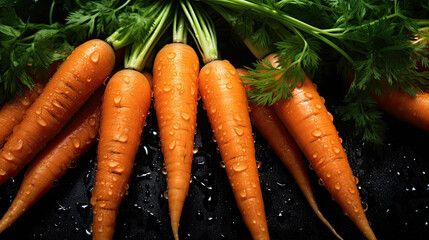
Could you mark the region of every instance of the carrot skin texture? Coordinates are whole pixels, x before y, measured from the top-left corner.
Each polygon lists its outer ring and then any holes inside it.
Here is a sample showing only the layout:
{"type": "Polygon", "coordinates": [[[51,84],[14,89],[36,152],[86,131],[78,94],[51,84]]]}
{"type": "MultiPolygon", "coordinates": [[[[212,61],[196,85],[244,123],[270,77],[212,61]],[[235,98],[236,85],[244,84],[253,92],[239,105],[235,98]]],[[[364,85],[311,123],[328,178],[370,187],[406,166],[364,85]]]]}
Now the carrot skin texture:
{"type": "MultiPolygon", "coordinates": [[[[258,105],[255,103],[250,103],[251,108],[250,115],[252,123],[263,137],[265,138],[276,154],[292,175],[298,186],[308,202],[310,206],[318,217],[331,231],[338,239],[342,239],[320,211],[317,204],[315,197],[314,197],[305,163],[300,150],[293,139],[277,115],[273,107],[258,105]]],[[[240,76],[247,75],[250,73],[246,69],[240,68],[237,70],[240,76]]],[[[246,85],[246,89],[250,89],[250,85],[246,85]]]]}
{"type": "Polygon", "coordinates": [[[269,234],[260,184],[258,171],[255,156],[254,142],[248,109],[248,102],[245,90],[240,78],[235,68],[227,60],[215,60],[205,65],[201,70],[199,74],[199,88],[209,120],[223,160],[225,164],[226,172],[236,200],[237,205],[243,217],[245,223],[253,239],[269,239],[269,234]]]}
{"type": "Polygon", "coordinates": [[[104,87],[98,90],[85,104],[66,126],[61,133],[54,138],[36,157],[24,174],[24,178],[14,200],[9,208],[0,221],[0,233],[13,224],[25,211],[31,207],[53,186],[54,182],[67,172],[72,162],[76,161],[90,149],[94,145],[98,133],[99,125],[101,99],[104,91],[104,87]]]}
{"type": "MultiPolygon", "coordinates": [[[[293,97],[287,100],[276,102],[273,106],[277,114],[282,121],[297,144],[313,167],[316,173],[322,180],[324,185],[330,193],[334,200],[341,206],[343,210],[365,236],[368,239],[376,239],[364,212],[354,176],[341,143],[341,140],[333,123],[333,117],[326,109],[323,98],[319,95],[316,88],[307,74],[304,82],[301,86],[295,87],[292,91],[293,97]]],[[[266,57],[274,66],[278,66],[274,53],[266,57]]]]}
{"type": "Polygon", "coordinates": [[[121,70],[113,75],[106,87],[102,103],[99,136],[99,141],[97,151],[97,167],[94,187],[92,191],[91,203],[93,211],[93,239],[113,239],[117,213],[121,202],[127,190],[129,181],[144,125],[149,110],[151,99],[151,90],[148,82],[142,73],[134,70],[121,70]]]}
{"type": "Polygon", "coordinates": [[[7,103],[1,108],[0,113],[0,149],[12,133],[13,128],[21,122],[24,116],[25,112],[31,105],[41,93],[45,85],[44,83],[37,82],[32,90],[26,88],[22,95],[18,96],[11,102],[7,103]]]}
{"type": "Polygon", "coordinates": [[[384,111],[392,115],[401,120],[414,125],[429,132],[429,93],[417,94],[416,97],[411,96],[404,92],[392,89],[388,89],[383,96],[379,96],[374,94],[373,97],[377,102],[378,106],[384,111]]]}
{"type": "Polygon", "coordinates": [[[154,105],[159,125],[159,133],[163,155],[167,173],[167,182],[168,200],[172,230],[174,238],[178,240],[178,231],[179,223],[184,204],[189,188],[189,184],[191,176],[191,169],[193,157],[193,151],[196,122],[198,99],[198,84],[199,62],[197,54],[193,48],[183,43],[172,43],[164,46],[158,53],[155,58],[153,71],[154,95],[154,105]]]}
{"type": "Polygon", "coordinates": [[[87,100],[90,96],[103,82],[108,76],[113,68],[115,60],[114,52],[110,45],[101,40],[94,39],[86,42],[77,47],[67,59],[59,68],[52,78],[46,85],[42,93],[35,101],[27,111],[21,123],[16,127],[6,143],[0,153],[0,184],[4,183],[8,178],[16,175],[44,146],[47,142],[57,135],[68,121],[87,100]]]}

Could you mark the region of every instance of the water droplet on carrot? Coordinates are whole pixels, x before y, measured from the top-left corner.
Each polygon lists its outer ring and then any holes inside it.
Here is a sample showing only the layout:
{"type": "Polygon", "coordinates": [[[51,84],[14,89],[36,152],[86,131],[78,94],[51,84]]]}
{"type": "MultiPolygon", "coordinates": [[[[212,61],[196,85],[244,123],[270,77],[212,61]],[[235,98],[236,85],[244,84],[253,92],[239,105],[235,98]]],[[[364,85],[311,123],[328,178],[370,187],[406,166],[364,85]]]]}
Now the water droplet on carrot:
{"type": "Polygon", "coordinates": [[[43,127],[47,126],[47,123],[43,118],[39,117],[36,121],[39,125],[43,127]]]}
{"type": "Polygon", "coordinates": [[[110,187],[108,190],[108,195],[112,195],[113,193],[113,191],[110,187]]]}
{"type": "Polygon", "coordinates": [[[170,59],[171,59],[175,58],[176,54],[177,53],[171,52],[167,54],[167,58],[170,59]]]}
{"type": "Polygon", "coordinates": [[[314,157],[312,158],[317,158],[318,154],[317,152],[314,152],[312,156],[314,157]]]}
{"type": "Polygon", "coordinates": [[[331,176],[331,173],[327,173],[326,176],[327,178],[331,178],[332,174],[331,176]]]}
{"type": "Polygon", "coordinates": [[[220,130],[224,127],[223,126],[221,123],[218,127],[218,130],[220,130]]]}
{"type": "Polygon", "coordinates": [[[176,145],[176,141],[174,139],[169,145],[169,149],[172,150],[174,149],[176,145]]]}
{"type": "Polygon", "coordinates": [[[119,104],[122,99],[122,95],[118,95],[113,98],[115,99],[113,99],[115,104],[119,104]]]}
{"type": "Polygon", "coordinates": [[[324,186],[324,184],[322,178],[319,178],[318,183],[320,186],[324,186]]]}
{"type": "Polygon", "coordinates": [[[126,143],[128,140],[128,135],[126,134],[122,134],[122,136],[121,134],[117,140],[122,143],[126,143]]]}
{"type": "Polygon", "coordinates": [[[261,165],[262,167],[262,162],[258,160],[256,162],[258,170],[259,168],[260,170],[261,165]]]}
{"type": "Polygon", "coordinates": [[[243,161],[241,162],[237,162],[233,164],[232,169],[237,172],[240,172],[246,169],[247,169],[247,166],[248,168],[247,162],[243,161]]]}
{"type": "Polygon", "coordinates": [[[197,152],[199,151],[198,147],[194,147],[193,150],[193,154],[199,153],[197,152]]]}
{"type": "Polygon", "coordinates": [[[320,110],[322,107],[320,104],[316,104],[315,107],[320,110]]]}
{"type": "Polygon", "coordinates": [[[24,97],[21,102],[23,106],[29,106],[30,105],[30,101],[29,101],[28,97],[24,97]]]}
{"type": "Polygon", "coordinates": [[[240,136],[243,135],[244,131],[242,127],[234,127],[234,130],[236,134],[240,136]]]}
{"type": "Polygon", "coordinates": [[[231,89],[233,86],[234,85],[230,82],[229,81],[226,85],[227,90],[228,89],[231,89]]]}
{"type": "Polygon", "coordinates": [[[322,135],[322,131],[321,131],[317,129],[313,131],[312,134],[314,137],[320,137],[322,135]]]}
{"type": "MultiPolygon", "coordinates": [[[[205,68],[204,74],[208,75],[208,73],[209,75],[211,71],[208,67],[206,70],[205,68]]],[[[206,80],[208,80],[207,78],[206,80]]]]}
{"type": "Polygon", "coordinates": [[[341,186],[339,182],[338,181],[335,185],[335,189],[338,190],[342,189],[341,188],[341,186]]]}
{"type": "Polygon", "coordinates": [[[5,152],[4,154],[4,158],[9,161],[11,161],[15,159],[15,156],[10,152],[5,152]]]}
{"type": "Polygon", "coordinates": [[[96,125],[96,121],[94,117],[90,117],[88,120],[89,125],[92,127],[94,127],[96,125]]]}
{"type": "Polygon", "coordinates": [[[355,189],[351,188],[348,188],[349,193],[354,194],[356,192],[355,189]]]}
{"type": "Polygon", "coordinates": [[[229,73],[234,76],[234,74],[235,76],[237,72],[236,69],[232,69],[232,68],[228,70],[229,73]]]}
{"type": "Polygon", "coordinates": [[[167,175],[167,171],[165,166],[164,165],[161,172],[163,175],[167,175]]]}
{"type": "Polygon", "coordinates": [[[42,111],[42,108],[38,108],[35,112],[36,114],[40,115],[42,111]]]}
{"type": "Polygon", "coordinates": [[[178,130],[180,127],[179,123],[175,122],[177,123],[174,123],[173,128],[176,130],[178,130]]]}
{"type": "Polygon", "coordinates": [[[107,165],[112,168],[114,168],[118,166],[119,164],[119,162],[117,161],[109,161],[107,165]]]}
{"type": "Polygon", "coordinates": [[[73,145],[76,149],[80,147],[80,143],[79,139],[75,138],[72,140],[73,145]]]}
{"type": "Polygon", "coordinates": [[[240,194],[241,197],[244,198],[248,195],[247,194],[245,190],[243,190],[240,194]]]}
{"type": "Polygon", "coordinates": [[[320,100],[321,98],[323,105],[325,102],[325,98],[324,97],[320,97],[320,100]]]}
{"type": "Polygon", "coordinates": [[[356,184],[360,183],[359,182],[359,181],[358,177],[354,176],[355,185],[356,184]]]}
{"type": "Polygon", "coordinates": [[[337,154],[341,151],[340,150],[338,147],[333,147],[333,152],[337,154]]]}
{"type": "Polygon", "coordinates": [[[362,201],[363,209],[363,210],[365,213],[368,209],[368,204],[364,201],[362,201]]]}
{"type": "Polygon", "coordinates": [[[163,197],[166,199],[168,199],[168,190],[165,190],[163,194],[163,197]]]}
{"type": "Polygon", "coordinates": [[[97,219],[98,222],[101,222],[103,219],[102,215],[101,217],[100,215],[97,219]]]}
{"type": "Polygon", "coordinates": [[[216,109],[213,105],[210,109],[211,113],[215,113],[216,111],[216,109]]]}
{"type": "Polygon", "coordinates": [[[233,117],[234,120],[240,122],[238,121],[242,121],[242,119],[240,115],[239,114],[235,114],[233,117]]]}
{"type": "Polygon", "coordinates": [[[188,113],[184,112],[182,112],[181,115],[182,119],[187,120],[189,120],[190,119],[190,115],[188,113]]]}
{"type": "Polygon", "coordinates": [[[313,97],[313,95],[311,93],[307,92],[304,94],[307,98],[312,99],[313,97]]]}
{"type": "Polygon", "coordinates": [[[169,132],[170,137],[171,135],[172,137],[175,133],[175,131],[171,130],[169,132]]]}
{"type": "Polygon", "coordinates": [[[22,148],[23,144],[23,143],[22,139],[19,139],[15,145],[13,149],[16,151],[20,150],[22,148]]]}
{"type": "Polygon", "coordinates": [[[98,52],[94,51],[90,56],[91,61],[95,63],[96,61],[97,63],[99,59],[99,55],[100,56],[98,52]]]}
{"type": "Polygon", "coordinates": [[[6,171],[4,169],[0,169],[0,176],[2,176],[6,175],[6,171]]]}

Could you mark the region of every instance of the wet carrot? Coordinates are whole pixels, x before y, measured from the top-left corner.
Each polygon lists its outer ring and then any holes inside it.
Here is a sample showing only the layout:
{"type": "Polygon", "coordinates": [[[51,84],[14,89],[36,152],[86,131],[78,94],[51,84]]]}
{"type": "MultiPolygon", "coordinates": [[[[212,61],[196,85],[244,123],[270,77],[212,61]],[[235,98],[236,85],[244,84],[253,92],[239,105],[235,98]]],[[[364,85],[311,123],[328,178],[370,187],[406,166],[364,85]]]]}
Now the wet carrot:
{"type": "Polygon", "coordinates": [[[115,57],[113,49],[105,42],[101,40],[90,40],[77,47],[67,59],[60,67],[48,83],[41,94],[35,101],[27,111],[21,123],[17,125],[12,134],[1,150],[0,155],[0,184],[4,183],[8,178],[16,175],[44,146],[48,141],[55,137],[73,115],[86,101],[90,96],[103,82],[108,76],[112,70],[115,62],[115,57]]]}
{"type": "MultiPolygon", "coordinates": [[[[310,206],[318,217],[332,232],[338,239],[342,239],[324,216],[319,209],[312,191],[310,182],[302,154],[295,142],[277,115],[272,107],[259,105],[255,103],[250,104],[251,109],[250,116],[253,124],[258,130],[261,135],[265,138],[276,154],[292,175],[308,202],[310,206]]],[[[247,75],[250,73],[246,69],[238,68],[237,70],[240,76],[247,75]]],[[[250,86],[246,84],[246,89],[250,90],[250,86]]]]}
{"type": "Polygon", "coordinates": [[[255,151],[252,133],[252,128],[249,117],[247,96],[243,85],[236,69],[227,60],[215,60],[205,65],[201,70],[199,76],[199,88],[209,120],[223,160],[225,164],[226,172],[236,200],[237,205],[243,217],[245,223],[251,234],[254,239],[269,239],[269,235],[268,230],[258,171],[255,156],[255,151]]]}
{"type": "Polygon", "coordinates": [[[378,107],[384,111],[390,114],[403,121],[407,122],[427,131],[429,131],[429,93],[419,94],[418,92],[415,97],[411,96],[406,93],[402,91],[391,89],[387,89],[385,93],[381,96],[375,95],[374,93],[373,97],[377,102],[378,107]]]}
{"type": "Polygon", "coordinates": [[[167,185],[168,199],[172,231],[175,239],[178,239],[178,230],[180,218],[186,197],[188,192],[191,175],[191,169],[193,157],[193,150],[198,100],[198,85],[197,81],[199,69],[199,62],[198,57],[193,48],[183,43],[172,43],[164,46],[156,55],[153,69],[154,79],[154,105],[158,121],[160,139],[167,175],[167,185]]]}
{"type": "Polygon", "coordinates": [[[23,214],[39,200],[53,185],[56,180],[66,173],[73,161],[76,161],[91,148],[96,141],[96,137],[98,133],[99,123],[101,98],[105,88],[100,88],[85,104],[85,105],[71,120],[65,127],[62,132],[53,139],[37,156],[26,171],[23,180],[14,200],[9,208],[0,221],[0,233],[13,224],[23,214]]]}
{"type": "Polygon", "coordinates": [[[97,152],[97,167],[94,187],[92,191],[92,196],[90,201],[93,209],[93,239],[112,239],[113,237],[116,220],[117,215],[121,201],[127,190],[131,172],[140,141],[141,136],[150,105],[151,99],[151,92],[149,83],[142,73],[134,70],[121,70],[113,75],[107,84],[102,103],[99,135],[99,140],[97,152]]]}
{"type": "MultiPolygon", "coordinates": [[[[333,117],[327,110],[322,99],[310,79],[307,75],[302,85],[292,90],[293,97],[284,101],[278,101],[273,105],[276,112],[314,169],[333,198],[342,208],[344,212],[355,224],[368,239],[376,239],[364,212],[356,183],[345,152],[341,144],[341,140],[333,123],[333,117]]],[[[274,53],[266,57],[273,66],[278,66],[274,53]]]]}
{"type": "Polygon", "coordinates": [[[7,103],[1,108],[0,113],[0,149],[12,133],[13,128],[21,122],[24,116],[25,112],[31,105],[35,100],[41,93],[43,89],[45,84],[40,82],[36,82],[32,90],[28,88],[25,89],[22,95],[17,96],[13,101],[7,103]]]}

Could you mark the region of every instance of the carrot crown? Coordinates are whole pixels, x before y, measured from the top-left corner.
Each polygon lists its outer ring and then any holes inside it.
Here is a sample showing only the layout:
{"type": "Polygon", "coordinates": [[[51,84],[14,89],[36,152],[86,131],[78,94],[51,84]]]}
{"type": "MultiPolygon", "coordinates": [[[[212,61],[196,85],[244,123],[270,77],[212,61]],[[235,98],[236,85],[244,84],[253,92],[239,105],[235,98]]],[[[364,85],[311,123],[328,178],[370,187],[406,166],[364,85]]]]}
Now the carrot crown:
{"type": "Polygon", "coordinates": [[[179,11],[179,8],[176,8],[176,9],[173,22],[173,42],[176,43],[182,43],[186,44],[187,42],[187,30],[186,32],[187,27],[186,20],[186,16],[182,13],[184,12],[179,11]]]}
{"type": "Polygon", "coordinates": [[[155,5],[159,6],[154,9],[162,9],[158,12],[154,13],[155,18],[149,32],[141,42],[135,42],[127,49],[125,59],[125,68],[134,69],[140,71],[144,68],[150,54],[158,41],[171,23],[171,16],[172,1],[158,1],[155,5]]]}
{"type": "Polygon", "coordinates": [[[202,56],[204,64],[214,60],[220,59],[220,58],[217,46],[217,39],[213,23],[210,18],[204,10],[204,9],[199,6],[198,3],[193,2],[192,4],[187,0],[180,2],[183,10],[190,24],[192,29],[191,33],[197,44],[199,51],[202,56]]]}

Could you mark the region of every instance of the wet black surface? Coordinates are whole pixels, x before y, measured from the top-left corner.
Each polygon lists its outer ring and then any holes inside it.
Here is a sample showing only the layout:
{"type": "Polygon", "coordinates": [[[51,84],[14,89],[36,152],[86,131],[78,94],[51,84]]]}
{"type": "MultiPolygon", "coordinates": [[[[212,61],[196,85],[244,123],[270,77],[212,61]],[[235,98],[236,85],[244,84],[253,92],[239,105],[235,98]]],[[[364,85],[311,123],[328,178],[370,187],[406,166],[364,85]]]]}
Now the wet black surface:
{"type": "MultiPolygon", "coordinates": [[[[427,152],[429,133],[423,131],[388,116],[385,117],[388,125],[387,140],[381,151],[376,153],[372,147],[353,136],[350,123],[341,122],[334,109],[339,99],[335,92],[321,85],[320,92],[326,99],[327,106],[334,116],[336,125],[341,137],[354,173],[359,178],[358,187],[364,205],[368,205],[367,216],[378,239],[425,239],[429,233],[429,158],[427,152]]],[[[201,101],[199,106],[197,132],[195,140],[195,152],[192,170],[192,180],[182,216],[180,228],[180,239],[251,239],[237,209],[225,172],[220,164],[221,160],[201,101]]],[[[91,239],[91,227],[92,215],[89,201],[95,175],[96,147],[94,146],[55,186],[52,190],[27,212],[9,229],[0,235],[0,239],[91,239]]],[[[163,158],[160,150],[155,111],[151,108],[134,168],[128,193],[123,200],[117,220],[115,239],[172,239],[170,227],[167,201],[165,197],[166,186],[163,171],[163,158]]],[[[255,130],[256,159],[262,163],[259,169],[271,239],[335,239],[330,232],[315,215],[300,192],[289,172],[284,167],[259,133],[255,130]]],[[[326,189],[318,184],[318,178],[313,171],[309,170],[313,189],[321,211],[336,229],[338,233],[346,239],[363,239],[362,235],[331,198],[326,189]]],[[[0,186],[0,214],[4,213],[13,199],[22,178],[21,174],[0,186]]]]}

